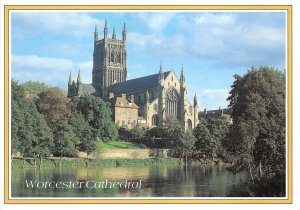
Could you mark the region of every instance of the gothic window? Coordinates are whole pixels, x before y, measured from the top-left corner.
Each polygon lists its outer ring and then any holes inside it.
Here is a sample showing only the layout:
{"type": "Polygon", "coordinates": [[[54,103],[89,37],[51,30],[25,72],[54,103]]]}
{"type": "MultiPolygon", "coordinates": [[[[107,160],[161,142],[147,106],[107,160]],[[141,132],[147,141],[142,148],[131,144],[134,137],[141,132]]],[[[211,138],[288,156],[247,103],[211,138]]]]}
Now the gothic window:
{"type": "Polygon", "coordinates": [[[117,53],[116,59],[116,63],[120,63],[120,53],[117,53]]]}
{"type": "Polygon", "coordinates": [[[158,126],[158,116],[156,114],[152,116],[152,125],[154,126],[158,126]]]}
{"type": "Polygon", "coordinates": [[[166,110],[167,114],[177,116],[178,112],[179,97],[177,91],[173,88],[171,88],[166,94],[166,110]]]}

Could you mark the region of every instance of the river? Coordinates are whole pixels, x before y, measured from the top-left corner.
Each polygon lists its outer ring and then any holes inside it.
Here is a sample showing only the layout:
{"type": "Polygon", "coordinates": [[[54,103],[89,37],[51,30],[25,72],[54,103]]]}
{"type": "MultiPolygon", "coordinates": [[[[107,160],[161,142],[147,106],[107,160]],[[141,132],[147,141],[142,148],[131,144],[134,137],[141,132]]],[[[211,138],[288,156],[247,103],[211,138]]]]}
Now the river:
{"type": "Polygon", "coordinates": [[[245,180],[245,174],[238,174],[234,175],[225,169],[223,165],[205,166],[189,166],[186,168],[183,166],[156,166],[134,167],[113,167],[91,168],[44,168],[40,169],[28,168],[21,169],[17,168],[12,169],[12,174],[11,191],[12,197],[222,197],[226,195],[232,186],[245,180]],[[123,183],[121,186],[117,185],[111,188],[113,182],[123,183]],[[137,183],[130,189],[128,182],[137,183]],[[76,183],[68,186],[61,183],[76,183]],[[35,181],[39,185],[29,185],[35,181]],[[94,183],[100,183],[96,189],[94,183]],[[83,182],[79,188],[78,182],[83,182]],[[126,189],[124,182],[128,184],[126,189]],[[51,183],[51,185],[46,184],[51,183]]]}

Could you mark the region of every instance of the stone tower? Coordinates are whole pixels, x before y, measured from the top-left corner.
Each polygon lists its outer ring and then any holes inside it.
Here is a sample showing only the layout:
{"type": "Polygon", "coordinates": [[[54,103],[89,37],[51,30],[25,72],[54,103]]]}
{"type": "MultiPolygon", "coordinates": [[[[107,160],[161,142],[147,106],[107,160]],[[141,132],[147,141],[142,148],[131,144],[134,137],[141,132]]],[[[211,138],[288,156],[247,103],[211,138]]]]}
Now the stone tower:
{"type": "Polygon", "coordinates": [[[107,95],[106,88],[114,84],[122,82],[127,80],[127,61],[126,38],[126,33],[125,22],[122,31],[122,39],[119,40],[117,39],[115,29],[113,31],[112,38],[108,38],[108,30],[107,21],[105,21],[104,32],[104,38],[98,41],[98,36],[97,25],[95,26],[94,39],[93,67],[92,76],[92,85],[101,89],[102,98],[107,95]]]}

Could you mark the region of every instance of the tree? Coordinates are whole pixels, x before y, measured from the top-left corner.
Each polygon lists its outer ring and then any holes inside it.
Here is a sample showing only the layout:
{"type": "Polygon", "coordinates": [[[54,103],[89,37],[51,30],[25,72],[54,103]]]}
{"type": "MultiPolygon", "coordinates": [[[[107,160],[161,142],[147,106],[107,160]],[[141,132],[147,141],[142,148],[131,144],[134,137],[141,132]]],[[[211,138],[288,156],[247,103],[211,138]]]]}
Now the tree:
{"type": "Polygon", "coordinates": [[[78,138],[78,148],[79,150],[87,152],[87,154],[91,153],[92,152],[96,149],[96,142],[95,142],[97,138],[94,134],[93,136],[92,128],[89,124],[85,119],[81,112],[74,111],[71,116],[70,120],[69,121],[70,124],[73,128],[75,133],[78,138]]]}
{"type": "Polygon", "coordinates": [[[111,111],[108,103],[104,102],[101,98],[90,95],[84,95],[74,100],[74,106],[76,111],[81,113],[83,116],[86,122],[91,126],[93,135],[97,138],[105,142],[111,140],[116,140],[118,137],[118,132],[117,127],[111,118],[111,111]]]}
{"type": "Polygon", "coordinates": [[[131,138],[136,140],[137,139],[139,140],[145,137],[146,133],[145,129],[135,126],[135,127],[130,130],[130,134],[131,138]]]}
{"type": "Polygon", "coordinates": [[[206,125],[206,122],[201,121],[195,128],[193,132],[196,139],[195,146],[196,155],[199,155],[204,156],[205,160],[207,156],[212,156],[214,148],[213,149],[212,137],[209,130],[206,125]]]}
{"type": "Polygon", "coordinates": [[[232,108],[232,116],[233,122],[226,140],[222,143],[226,151],[224,158],[225,160],[233,164],[231,170],[236,173],[240,171],[247,170],[250,174],[253,181],[255,176],[261,178],[263,174],[270,176],[273,174],[285,173],[285,98],[285,75],[276,69],[264,66],[257,68],[252,68],[243,76],[235,75],[235,79],[228,99],[230,102],[230,108],[232,108]]]}
{"type": "Polygon", "coordinates": [[[29,82],[25,82],[22,86],[23,86],[26,93],[34,94],[38,94],[42,92],[46,92],[49,88],[49,86],[42,82],[38,82],[28,81],[29,82]]]}
{"type": "Polygon", "coordinates": [[[57,122],[56,129],[54,132],[54,147],[53,154],[60,157],[67,156],[71,157],[76,155],[76,147],[79,143],[79,139],[76,135],[75,131],[74,131],[72,126],[68,123],[67,119],[62,119],[57,122]]]}
{"type": "Polygon", "coordinates": [[[53,135],[44,118],[37,110],[34,102],[25,99],[25,92],[22,86],[20,86],[16,81],[12,81],[12,129],[11,127],[12,134],[12,144],[13,151],[18,151],[25,157],[42,158],[51,155],[51,150],[53,146],[53,135]]]}
{"type": "Polygon", "coordinates": [[[185,163],[187,166],[187,159],[189,158],[187,157],[191,155],[193,150],[192,150],[196,141],[196,139],[191,130],[186,130],[188,131],[184,132],[177,145],[177,147],[180,152],[182,157],[185,157],[185,163]]]}
{"type": "Polygon", "coordinates": [[[164,122],[163,132],[165,140],[168,142],[168,146],[170,149],[171,147],[174,152],[173,156],[178,156],[181,158],[185,158],[185,161],[187,165],[187,160],[188,156],[192,153],[192,149],[194,145],[196,140],[194,136],[190,130],[184,131],[184,129],[182,125],[175,116],[169,115],[171,116],[167,116],[166,120],[164,122]]]}
{"type": "Polygon", "coordinates": [[[57,129],[55,127],[58,121],[64,119],[69,118],[69,117],[71,113],[71,104],[69,98],[66,97],[59,88],[51,88],[46,91],[47,92],[42,92],[38,94],[38,98],[36,101],[37,108],[40,113],[44,115],[44,117],[47,122],[47,123],[52,130],[53,130],[57,129]]]}
{"type": "Polygon", "coordinates": [[[167,142],[168,142],[168,146],[169,148],[173,147],[179,142],[182,137],[184,132],[184,128],[183,127],[176,117],[172,115],[169,116],[168,115],[164,121],[163,131],[163,135],[167,142]]]}

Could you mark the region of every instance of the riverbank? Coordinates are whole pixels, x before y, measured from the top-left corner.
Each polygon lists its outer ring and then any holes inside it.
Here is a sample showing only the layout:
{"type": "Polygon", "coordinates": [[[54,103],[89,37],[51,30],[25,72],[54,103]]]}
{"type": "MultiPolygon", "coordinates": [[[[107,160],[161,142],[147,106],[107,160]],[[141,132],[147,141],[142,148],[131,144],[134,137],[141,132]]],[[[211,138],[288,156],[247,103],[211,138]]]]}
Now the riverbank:
{"type": "MultiPolygon", "coordinates": [[[[61,167],[85,167],[87,166],[92,167],[115,166],[138,166],[161,165],[173,165],[180,164],[180,160],[173,158],[166,158],[154,157],[152,158],[144,158],[146,159],[139,158],[129,159],[125,158],[109,159],[96,159],[74,158],[63,158],[61,162],[61,167]]],[[[32,168],[35,164],[33,160],[13,159],[11,164],[12,168],[32,168]]],[[[42,168],[54,168],[59,166],[60,159],[42,159],[42,168]]],[[[36,160],[37,168],[41,164],[39,159],[36,160]]]]}

